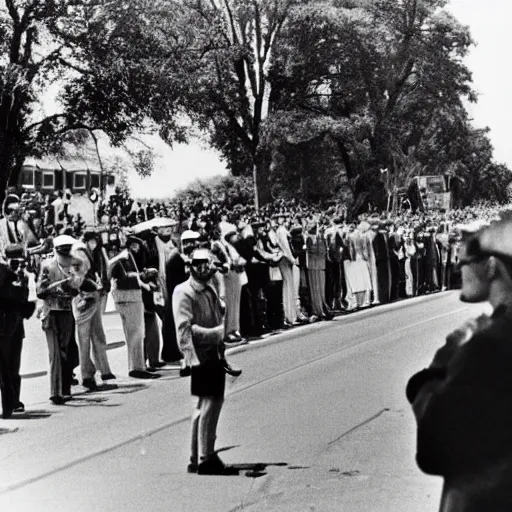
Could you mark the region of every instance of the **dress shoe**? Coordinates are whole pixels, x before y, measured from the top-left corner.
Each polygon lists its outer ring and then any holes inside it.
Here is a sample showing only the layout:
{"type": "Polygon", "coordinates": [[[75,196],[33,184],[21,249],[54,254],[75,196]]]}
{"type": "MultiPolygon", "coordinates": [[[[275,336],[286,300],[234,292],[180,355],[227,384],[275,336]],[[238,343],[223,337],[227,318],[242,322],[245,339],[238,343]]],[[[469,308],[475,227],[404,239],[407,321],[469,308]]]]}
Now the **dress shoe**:
{"type": "Polygon", "coordinates": [[[104,381],[112,380],[116,380],[116,376],[111,373],[103,375],[102,374],[101,379],[104,381]]]}
{"type": "Polygon", "coordinates": [[[151,379],[156,379],[161,377],[161,375],[159,374],[153,374],[148,372],[144,370],[133,370],[129,372],[129,376],[133,378],[150,380],[151,379]]]}
{"type": "Polygon", "coordinates": [[[230,468],[225,466],[218,456],[213,457],[200,463],[197,468],[197,473],[200,475],[218,475],[225,476],[234,475],[238,475],[239,471],[234,468],[230,468]]]}
{"type": "Polygon", "coordinates": [[[161,368],[167,365],[165,364],[168,364],[162,361],[158,361],[158,362],[153,363],[152,362],[150,366],[154,368],[161,368]]]}
{"type": "Polygon", "coordinates": [[[146,371],[150,373],[154,373],[157,372],[157,369],[150,366],[148,366],[147,368],[146,366],[146,371]]]}
{"type": "Polygon", "coordinates": [[[20,413],[26,412],[25,411],[25,406],[20,400],[15,406],[13,412],[20,413]]]}
{"type": "Polygon", "coordinates": [[[180,369],[179,373],[180,377],[187,377],[191,375],[191,367],[187,366],[186,367],[180,368],[180,369]]]}
{"type": "Polygon", "coordinates": [[[309,318],[305,315],[302,313],[300,313],[297,318],[298,322],[301,323],[307,323],[309,322],[309,318]]]}
{"type": "Polygon", "coordinates": [[[63,396],[52,396],[51,398],[50,396],[50,401],[55,405],[63,405],[67,402],[66,401],[63,396]]]}
{"type": "Polygon", "coordinates": [[[238,377],[242,374],[242,370],[233,368],[225,359],[221,361],[221,363],[226,373],[234,377],[238,377]]]}
{"type": "Polygon", "coordinates": [[[198,472],[198,466],[197,462],[190,462],[187,467],[187,473],[189,473],[194,474],[198,472]]]}
{"type": "Polygon", "coordinates": [[[98,387],[94,378],[84,378],[82,382],[83,387],[84,387],[90,390],[91,391],[95,391],[99,388],[98,387]]]}

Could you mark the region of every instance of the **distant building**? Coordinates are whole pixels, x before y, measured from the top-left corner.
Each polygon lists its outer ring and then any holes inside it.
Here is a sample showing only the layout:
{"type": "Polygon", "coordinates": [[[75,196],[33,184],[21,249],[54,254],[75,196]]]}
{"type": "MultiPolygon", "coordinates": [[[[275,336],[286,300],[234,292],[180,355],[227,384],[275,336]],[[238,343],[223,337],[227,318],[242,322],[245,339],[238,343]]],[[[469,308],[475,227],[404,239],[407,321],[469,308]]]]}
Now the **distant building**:
{"type": "Polygon", "coordinates": [[[20,174],[18,186],[26,191],[39,191],[44,195],[56,191],[69,189],[73,194],[88,195],[93,188],[104,189],[106,198],[113,192],[117,181],[115,175],[106,171],[101,175],[101,171],[98,165],[80,158],[68,159],[60,159],[53,157],[45,158],[30,158],[25,161],[20,174]],[[104,183],[99,183],[102,177],[104,183]]]}

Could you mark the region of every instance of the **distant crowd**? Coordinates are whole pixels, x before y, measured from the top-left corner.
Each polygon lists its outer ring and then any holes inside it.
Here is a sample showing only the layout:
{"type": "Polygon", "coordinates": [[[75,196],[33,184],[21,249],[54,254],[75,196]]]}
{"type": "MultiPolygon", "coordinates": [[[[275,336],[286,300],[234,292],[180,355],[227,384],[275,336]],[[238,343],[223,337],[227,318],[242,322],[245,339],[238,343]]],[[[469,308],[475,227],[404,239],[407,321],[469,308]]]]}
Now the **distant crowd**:
{"type": "MultiPolygon", "coordinates": [[[[87,227],[79,215],[69,216],[70,194],[64,193],[48,196],[7,194],[0,223],[0,251],[15,282],[24,283],[27,269],[35,275],[39,302],[37,312],[49,343],[51,396],[53,403],[63,403],[70,397],[74,369],[79,366],[83,386],[95,390],[97,370],[103,380],[114,379],[108,363],[102,314],[110,297],[122,319],[127,346],[129,375],[134,378],[156,378],[162,365],[174,363],[187,375],[188,362],[181,349],[173,308],[173,290],[189,278],[192,253],[199,248],[208,250],[215,273],[212,281],[223,304],[225,345],[243,344],[250,338],[302,324],[331,319],[335,316],[407,298],[460,287],[459,251],[461,242],[461,224],[498,218],[501,207],[486,205],[442,212],[420,212],[404,211],[394,214],[369,212],[352,219],[343,205],[314,206],[294,201],[277,201],[256,211],[250,204],[227,206],[219,201],[161,202],[139,202],[119,191],[106,201],[97,200],[97,224],[87,227]]],[[[24,329],[12,325],[2,328],[0,317],[0,334],[12,338],[17,356],[8,364],[13,391],[3,410],[19,411],[19,361],[24,329]]],[[[7,286],[3,303],[0,296],[0,316],[2,304],[12,306],[7,286]]],[[[226,362],[226,371],[237,373],[226,362]]]]}

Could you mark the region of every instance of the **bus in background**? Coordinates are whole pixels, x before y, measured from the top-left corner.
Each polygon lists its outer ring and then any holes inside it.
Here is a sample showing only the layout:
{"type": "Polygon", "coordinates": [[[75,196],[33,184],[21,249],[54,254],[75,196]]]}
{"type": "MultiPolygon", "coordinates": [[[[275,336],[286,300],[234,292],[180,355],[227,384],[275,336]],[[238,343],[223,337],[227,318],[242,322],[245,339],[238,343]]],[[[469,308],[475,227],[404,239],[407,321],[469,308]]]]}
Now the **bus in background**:
{"type": "Polygon", "coordinates": [[[449,211],[452,207],[451,176],[437,175],[439,176],[417,176],[413,178],[410,190],[415,197],[418,208],[423,211],[442,210],[449,211]]]}

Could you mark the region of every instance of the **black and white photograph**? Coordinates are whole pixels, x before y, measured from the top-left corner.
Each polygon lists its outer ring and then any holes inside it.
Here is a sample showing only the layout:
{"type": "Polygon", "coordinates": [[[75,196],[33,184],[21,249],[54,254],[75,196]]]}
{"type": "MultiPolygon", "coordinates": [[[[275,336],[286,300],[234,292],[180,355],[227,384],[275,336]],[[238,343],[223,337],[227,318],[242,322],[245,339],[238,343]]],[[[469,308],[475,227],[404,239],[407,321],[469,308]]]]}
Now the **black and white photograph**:
{"type": "Polygon", "coordinates": [[[510,0],[0,0],[0,511],[11,512],[512,512],[512,149],[509,132],[512,72],[505,56],[512,43],[510,0]]]}

